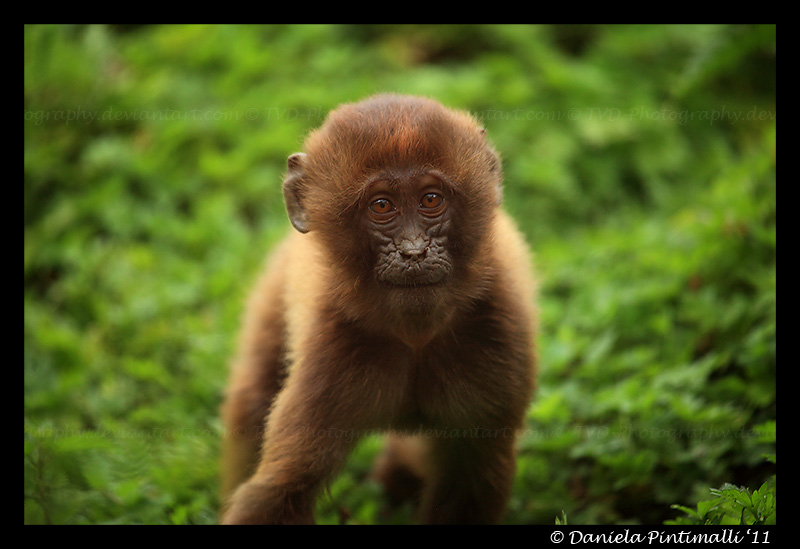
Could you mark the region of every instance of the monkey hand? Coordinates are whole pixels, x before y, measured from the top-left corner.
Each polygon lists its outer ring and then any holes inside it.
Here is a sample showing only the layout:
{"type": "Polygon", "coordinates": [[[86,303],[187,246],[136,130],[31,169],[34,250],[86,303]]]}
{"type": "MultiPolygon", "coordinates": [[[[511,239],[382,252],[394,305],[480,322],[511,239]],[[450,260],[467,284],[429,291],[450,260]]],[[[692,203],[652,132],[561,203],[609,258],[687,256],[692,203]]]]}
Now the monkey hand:
{"type": "Polygon", "coordinates": [[[221,520],[221,524],[313,524],[314,520],[310,505],[306,502],[293,498],[284,491],[259,481],[251,480],[239,487],[233,495],[228,508],[221,520]]]}

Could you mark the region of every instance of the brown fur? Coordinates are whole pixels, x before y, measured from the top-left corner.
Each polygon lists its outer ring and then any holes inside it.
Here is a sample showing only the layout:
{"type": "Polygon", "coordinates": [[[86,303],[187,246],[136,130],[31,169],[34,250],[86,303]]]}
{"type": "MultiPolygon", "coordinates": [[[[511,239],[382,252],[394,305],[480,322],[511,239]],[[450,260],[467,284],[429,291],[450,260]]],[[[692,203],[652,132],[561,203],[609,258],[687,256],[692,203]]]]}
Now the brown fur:
{"type": "Polygon", "coordinates": [[[222,520],[226,523],[313,523],[314,500],[321,486],[342,466],[359,437],[379,429],[396,432],[375,472],[391,489],[392,479],[425,476],[419,512],[423,523],[495,523],[502,518],[515,470],[514,433],[521,426],[534,385],[534,295],[529,252],[513,223],[498,207],[502,178],[499,159],[473,118],[427,99],[386,95],[338,108],[306,142],[306,155],[292,155],[284,189],[291,220],[297,229],[275,253],[251,300],[223,414],[226,431],[223,456],[223,496],[233,494],[222,520]],[[446,258],[452,268],[443,282],[422,287],[388,287],[375,279],[376,242],[390,229],[368,223],[364,201],[371,180],[387,179],[398,196],[411,196],[426,173],[434,173],[449,209],[429,232],[444,236],[446,258]]]}

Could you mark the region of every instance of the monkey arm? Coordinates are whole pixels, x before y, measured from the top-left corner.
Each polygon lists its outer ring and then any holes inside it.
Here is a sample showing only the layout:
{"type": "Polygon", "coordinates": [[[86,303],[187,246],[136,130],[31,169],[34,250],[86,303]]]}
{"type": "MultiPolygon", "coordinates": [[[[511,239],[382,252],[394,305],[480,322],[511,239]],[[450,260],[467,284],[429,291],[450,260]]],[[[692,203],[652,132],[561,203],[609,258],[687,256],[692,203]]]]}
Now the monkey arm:
{"type": "Polygon", "coordinates": [[[223,523],[234,524],[294,524],[313,523],[313,505],[320,486],[339,469],[359,437],[361,431],[337,424],[335,416],[322,410],[330,405],[335,407],[336,403],[330,400],[323,402],[313,399],[316,409],[303,397],[291,397],[291,393],[301,393],[309,389],[301,383],[287,386],[278,399],[269,419],[260,463],[253,476],[234,493],[223,523]]]}
{"type": "Polygon", "coordinates": [[[431,471],[430,482],[423,493],[420,511],[420,521],[425,524],[491,524],[499,522],[502,518],[505,504],[511,492],[515,471],[514,428],[474,429],[449,436],[445,430],[441,435],[430,440],[431,471]]]}
{"type": "Polygon", "coordinates": [[[373,429],[386,427],[402,398],[401,372],[381,365],[381,357],[386,348],[381,341],[364,340],[363,334],[353,332],[336,319],[329,319],[326,326],[312,331],[315,335],[303,345],[304,352],[293,366],[284,388],[278,396],[269,417],[260,462],[253,476],[234,493],[222,523],[233,524],[272,524],[313,523],[314,501],[320,487],[340,469],[352,449],[361,437],[373,429]]]}

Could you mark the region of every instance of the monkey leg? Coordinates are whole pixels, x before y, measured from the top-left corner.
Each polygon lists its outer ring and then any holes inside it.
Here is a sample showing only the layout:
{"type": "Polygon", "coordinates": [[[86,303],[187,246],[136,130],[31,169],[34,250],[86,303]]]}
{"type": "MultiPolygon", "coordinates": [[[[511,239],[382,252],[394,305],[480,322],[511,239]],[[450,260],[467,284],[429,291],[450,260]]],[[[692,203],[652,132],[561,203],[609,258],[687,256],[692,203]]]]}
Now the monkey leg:
{"type": "Polygon", "coordinates": [[[237,358],[234,362],[229,385],[222,411],[224,430],[222,445],[221,494],[224,509],[228,498],[239,485],[252,475],[257,465],[265,429],[265,422],[271,406],[282,386],[285,373],[283,358],[285,353],[283,341],[284,328],[278,290],[279,278],[273,274],[262,280],[250,303],[245,319],[237,358]]]}
{"type": "Polygon", "coordinates": [[[486,524],[500,522],[511,491],[515,469],[513,428],[495,430],[497,434],[491,438],[444,438],[431,440],[432,448],[432,462],[431,481],[426,485],[422,503],[421,519],[424,524],[486,524]]]}
{"type": "Polygon", "coordinates": [[[392,434],[388,436],[383,451],[376,460],[372,473],[373,478],[382,484],[390,502],[394,506],[399,505],[406,501],[419,502],[423,483],[426,476],[425,460],[427,456],[427,448],[423,439],[417,436],[404,436],[392,434]]]}

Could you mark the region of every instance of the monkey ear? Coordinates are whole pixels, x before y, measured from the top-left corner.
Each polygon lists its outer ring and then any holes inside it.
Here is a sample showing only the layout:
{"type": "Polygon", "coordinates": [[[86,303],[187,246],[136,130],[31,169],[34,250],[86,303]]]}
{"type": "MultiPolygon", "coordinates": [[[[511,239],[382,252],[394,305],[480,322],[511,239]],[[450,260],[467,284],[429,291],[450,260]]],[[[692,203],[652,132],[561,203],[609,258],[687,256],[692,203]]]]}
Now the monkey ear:
{"type": "Polygon", "coordinates": [[[496,196],[496,205],[501,205],[503,196],[502,169],[501,161],[498,155],[494,149],[490,149],[490,171],[497,175],[496,196]]]}
{"type": "Polygon", "coordinates": [[[305,166],[306,154],[302,153],[294,153],[288,157],[287,163],[288,167],[288,172],[283,183],[283,192],[287,210],[290,221],[296,230],[302,233],[307,233],[309,230],[309,222],[306,209],[303,203],[303,189],[305,174],[305,166]]]}
{"type": "Polygon", "coordinates": [[[496,206],[501,206],[503,196],[502,181],[502,166],[500,158],[496,151],[486,139],[486,129],[482,126],[478,128],[480,136],[484,138],[487,149],[489,153],[488,164],[489,171],[497,175],[496,196],[496,206]]]}

